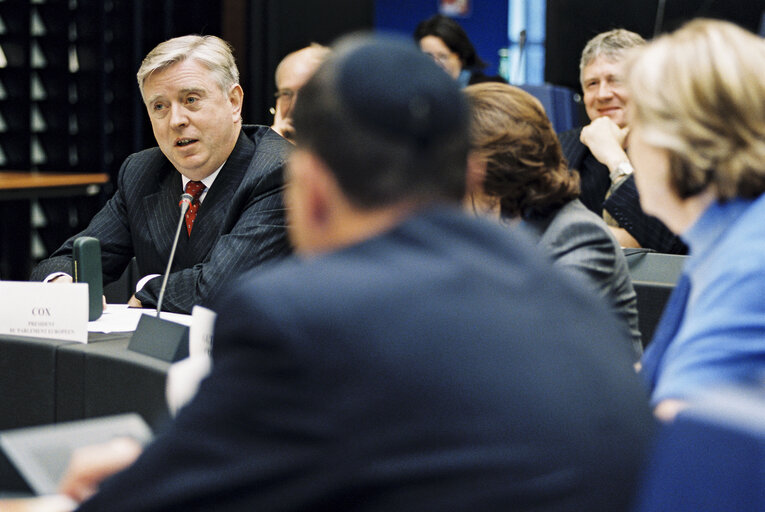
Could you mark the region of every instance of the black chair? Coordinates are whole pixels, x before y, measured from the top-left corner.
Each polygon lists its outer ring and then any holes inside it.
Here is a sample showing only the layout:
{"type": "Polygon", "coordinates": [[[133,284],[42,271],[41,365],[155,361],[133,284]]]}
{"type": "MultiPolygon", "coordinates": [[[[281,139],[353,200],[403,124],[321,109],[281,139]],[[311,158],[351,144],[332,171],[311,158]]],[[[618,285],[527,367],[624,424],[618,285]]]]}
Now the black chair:
{"type": "Polygon", "coordinates": [[[765,420],[765,401],[762,388],[719,391],[697,399],[695,404],[679,414],[673,422],[662,425],[644,471],[643,481],[640,485],[634,512],[664,512],[760,511],[765,510],[765,420]]]}
{"type": "Polygon", "coordinates": [[[637,297],[639,321],[639,326],[644,347],[650,342],[667,301],[682,271],[688,256],[659,253],[644,249],[625,249],[624,251],[637,297]]]}

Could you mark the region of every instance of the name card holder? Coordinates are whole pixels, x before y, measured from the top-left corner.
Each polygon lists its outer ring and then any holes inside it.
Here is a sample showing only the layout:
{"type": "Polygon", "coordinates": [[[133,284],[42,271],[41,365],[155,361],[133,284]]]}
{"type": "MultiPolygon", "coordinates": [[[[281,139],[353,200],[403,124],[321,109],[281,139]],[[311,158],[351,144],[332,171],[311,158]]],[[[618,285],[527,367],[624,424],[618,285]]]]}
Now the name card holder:
{"type": "Polygon", "coordinates": [[[0,281],[0,334],[87,343],[88,331],[88,287],[87,283],[56,284],[33,282],[0,281]]]}
{"type": "Polygon", "coordinates": [[[144,314],[140,318],[136,329],[132,336],[128,345],[128,349],[137,352],[169,362],[176,362],[189,356],[189,327],[181,324],[144,314]]]}

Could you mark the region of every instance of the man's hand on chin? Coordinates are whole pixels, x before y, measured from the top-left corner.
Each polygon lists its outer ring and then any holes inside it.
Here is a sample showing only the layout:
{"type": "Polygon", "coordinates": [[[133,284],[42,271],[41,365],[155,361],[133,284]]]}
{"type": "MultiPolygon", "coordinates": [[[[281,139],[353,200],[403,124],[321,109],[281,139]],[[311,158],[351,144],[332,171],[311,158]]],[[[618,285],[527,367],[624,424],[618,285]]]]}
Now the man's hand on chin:
{"type": "Polygon", "coordinates": [[[141,301],[136,298],[134,294],[128,301],[127,303],[128,307],[133,308],[141,308],[143,307],[141,301]]]}
{"type": "Polygon", "coordinates": [[[629,160],[624,149],[627,135],[629,131],[627,127],[621,128],[608,117],[602,117],[596,119],[589,125],[583,128],[580,137],[581,142],[586,145],[597,160],[605,165],[612,171],[621,162],[629,160]]]}

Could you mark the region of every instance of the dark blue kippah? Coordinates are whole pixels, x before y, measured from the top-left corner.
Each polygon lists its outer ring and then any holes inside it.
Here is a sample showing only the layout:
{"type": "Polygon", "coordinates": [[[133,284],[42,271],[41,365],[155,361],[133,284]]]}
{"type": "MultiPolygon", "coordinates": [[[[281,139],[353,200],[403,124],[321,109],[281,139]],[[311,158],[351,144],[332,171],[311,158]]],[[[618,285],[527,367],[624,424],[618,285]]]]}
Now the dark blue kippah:
{"type": "Polygon", "coordinates": [[[338,59],[336,80],[338,99],[354,119],[369,129],[401,140],[410,140],[420,146],[428,146],[463,128],[467,120],[467,104],[456,82],[415,46],[412,40],[390,36],[372,36],[338,59]]]}

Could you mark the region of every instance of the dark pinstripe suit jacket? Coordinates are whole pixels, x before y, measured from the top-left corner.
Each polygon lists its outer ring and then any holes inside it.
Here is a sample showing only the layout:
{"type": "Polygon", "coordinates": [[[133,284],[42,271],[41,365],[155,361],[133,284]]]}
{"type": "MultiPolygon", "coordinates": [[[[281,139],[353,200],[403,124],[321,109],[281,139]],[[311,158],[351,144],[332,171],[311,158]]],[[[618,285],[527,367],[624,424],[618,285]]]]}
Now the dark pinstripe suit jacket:
{"type": "Polygon", "coordinates": [[[569,168],[578,171],[580,176],[581,190],[579,200],[590,210],[602,218],[603,203],[611,183],[608,169],[593,156],[588,147],[580,141],[581,127],[558,134],[564,156],[568,162],[569,168]]]}
{"type": "Polygon", "coordinates": [[[589,209],[599,216],[603,216],[603,209],[607,210],[616,221],[633,236],[642,247],[665,253],[686,254],[687,248],[680,239],[655,217],[645,214],[639,204],[639,197],[634,181],[634,177],[629,177],[605,199],[611,184],[608,169],[593,156],[588,147],[580,141],[581,127],[558,134],[564,155],[568,162],[569,168],[577,170],[580,174],[581,186],[580,200],[589,209]]]}
{"type": "MultiPolygon", "coordinates": [[[[182,229],[163,304],[164,310],[189,313],[194,304],[207,304],[224,286],[226,281],[244,271],[289,253],[290,249],[286,236],[282,197],[283,181],[283,166],[289,143],[265,126],[244,126],[234,149],[200,206],[191,236],[182,229]]],[[[164,272],[178,221],[179,211],[178,202],[183,189],[181,175],[156,147],[129,156],[120,168],[117,191],[86,229],[65,242],[49,259],[43,261],[32,271],[31,279],[41,280],[54,271],[71,272],[72,242],[77,236],[93,236],[101,241],[104,283],[117,280],[134,255],[141,275],[164,272]]],[[[136,296],[146,306],[156,305],[161,279],[152,279],[136,296]]]]}

